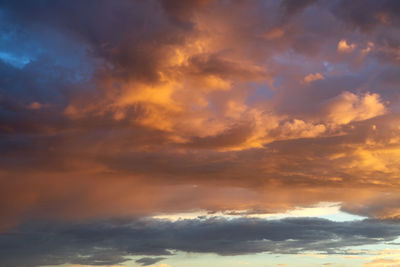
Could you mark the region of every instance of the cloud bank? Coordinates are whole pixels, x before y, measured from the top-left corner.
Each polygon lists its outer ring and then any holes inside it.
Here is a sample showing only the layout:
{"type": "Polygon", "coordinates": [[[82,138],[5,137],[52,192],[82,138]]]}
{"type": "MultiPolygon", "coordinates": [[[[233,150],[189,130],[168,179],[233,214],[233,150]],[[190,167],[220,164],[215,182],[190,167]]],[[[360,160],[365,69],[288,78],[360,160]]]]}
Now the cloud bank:
{"type": "Polygon", "coordinates": [[[176,251],[204,253],[214,253],[225,256],[266,252],[284,254],[312,253],[357,255],[351,247],[361,245],[371,245],[395,240],[400,233],[400,227],[398,221],[386,221],[370,220],[347,222],[334,222],[322,219],[308,218],[285,219],[272,221],[268,221],[260,219],[240,219],[228,220],[217,217],[205,220],[198,219],[173,222],[158,220],[121,220],[66,224],[62,223],[48,223],[38,222],[23,226],[17,230],[0,236],[2,266],[21,266],[26,267],[50,264],[109,265],[123,264],[129,256],[142,255],[163,256],[161,257],[144,257],[135,261],[144,266],[153,264],[169,257],[176,251]]]}
{"type": "MultiPolygon", "coordinates": [[[[340,203],[343,211],[383,220],[399,218],[400,132],[400,78],[400,35],[399,2],[394,0],[373,1],[309,0],[296,1],[154,0],[86,0],[77,2],[56,0],[21,1],[1,0],[0,5],[0,185],[0,232],[6,232],[36,221],[95,221],[107,218],[140,217],[200,210],[219,211],[279,213],[324,202],[340,203]]],[[[245,244],[243,238],[236,249],[241,253],[275,250],[266,242],[245,244]]],[[[128,250],[101,264],[118,264],[124,255],[154,254],[128,250]]],[[[209,251],[221,254],[235,254],[235,248],[228,246],[226,252],[218,250],[209,251]]],[[[157,258],[144,258],[140,264],[154,264],[157,258]]],[[[77,251],[64,252],[66,259],[76,256],[77,251]]],[[[171,248],[160,247],[160,251],[184,248],[177,245],[171,248]]],[[[311,248],[317,241],[304,242],[311,248]]],[[[201,247],[191,249],[195,252],[203,252],[201,247]]],[[[222,223],[217,220],[209,225],[222,223]]]]}

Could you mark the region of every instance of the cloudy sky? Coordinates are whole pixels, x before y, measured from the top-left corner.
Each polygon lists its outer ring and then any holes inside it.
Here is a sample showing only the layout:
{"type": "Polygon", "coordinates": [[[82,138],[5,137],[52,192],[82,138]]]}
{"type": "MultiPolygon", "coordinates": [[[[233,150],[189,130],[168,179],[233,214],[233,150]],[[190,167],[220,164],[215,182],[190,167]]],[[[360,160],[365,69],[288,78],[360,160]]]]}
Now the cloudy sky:
{"type": "Polygon", "coordinates": [[[400,267],[400,0],[53,0],[0,0],[0,267],[138,267],[230,267],[315,266],[400,267]]]}

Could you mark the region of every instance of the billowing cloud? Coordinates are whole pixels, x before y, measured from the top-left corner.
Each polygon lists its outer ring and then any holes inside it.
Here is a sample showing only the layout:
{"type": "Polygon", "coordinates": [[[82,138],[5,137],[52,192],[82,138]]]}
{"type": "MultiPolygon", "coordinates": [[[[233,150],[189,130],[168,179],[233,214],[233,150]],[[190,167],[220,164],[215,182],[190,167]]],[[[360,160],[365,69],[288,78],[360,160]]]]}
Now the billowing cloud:
{"type": "Polygon", "coordinates": [[[351,43],[349,44],[346,40],[342,39],[343,40],[340,40],[337,47],[338,51],[338,52],[343,53],[349,53],[353,51],[356,47],[356,45],[351,43]]]}
{"type": "Polygon", "coordinates": [[[308,83],[319,80],[323,80],[324,79],[323,75],[319,73],[314,73],[316,74],[311,73],[304,77],[304,82],[308,83]]]}
{"type": "Polygon", "coordinates": [[[353,121],[359,121],[369,119],[386,113],[386,109],[384,104],[382,103],[378,94],[371,94],[367,92],[364,96],[358,96],[350,92],[345,91],[335,98],[329,101],[326,106],[328,113],[328,117],[333,123],[340,124],[347,124],[353,121]]]}

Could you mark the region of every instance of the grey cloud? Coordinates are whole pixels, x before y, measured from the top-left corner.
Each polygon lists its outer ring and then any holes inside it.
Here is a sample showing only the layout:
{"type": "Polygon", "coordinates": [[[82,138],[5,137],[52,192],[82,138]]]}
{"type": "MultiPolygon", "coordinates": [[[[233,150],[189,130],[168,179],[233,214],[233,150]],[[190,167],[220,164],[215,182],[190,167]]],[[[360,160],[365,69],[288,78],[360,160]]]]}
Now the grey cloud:
{"type": "Polygon", "coordinates": [[[292,15],[301,11],[308,6],[318,1],[316,0],[283,0],[281,3],[281,5],[284,9],[287,14],[292,15]]]}
{"type": "MultiPolygon", "coordinates": [[[[123,263],[128,256],[140,255],[169,256],[171,250],[200,253],[215,253],[221,255],[235,255],[265,252],[291,254],[301,253],[311,251],[319,253],[347,253],[345,248],[351,246],[374,244],[392,241],[400,234],[400,224],[396,221],[388,221],[370,220],[346,222],[336,222],[314,218],[285,219],[272,221],[267,221],[259,219],[240,219],[228,220],[217,217],[205,220],[184,220],[173,222],[154,220],[122,220],[102,221],[87,223],[46,223],[40,222],[27,224],[11,232],[0,234],[0,266],[14,267],[30,267],[47,264],[59,264],[64,263],[102,265],[123,263]]],[[[162,259],[165,257],[145,258],[138,259],[139,263],[148,264],[162,259]]]]}
{"type": "Polygon", "coordinates": [[[371,31],[376,27],[385,23],[379,16],[386,14],[388,17],[389,22],[393,23],[397,25],[400,21],[400,3],[395,0],[384,0],[380,1],[372,0],[356,0],[352,1],[341,0],[337,1],[326,1],[326,4],[331,7],[332,12],[341,19],[345,22],[355,27],[365,31],[371,31]]]}
{"type": "Polygon", "coordinates": [[[154,264],[167,258],[161,257],[153,257],[155,258],[149,257],[143,257],[145,258],[141,258],[135,261],[137,263],[141,264],[142,266],[146,266],[154,264]]]}
{"type": "Polygon", "coordinates": [[[256,69],[253,66],[253,70],[248,68],[248,66],[242,66],[241,67],[242,63],[228,60],[223,58],[223,56],[219,55],[214,55],[203,54],[194,56],[190,60],[190,65],[188,69],[188,74],[192,73],[198,75],[214,75],[219,76],[223,78],[237,78],[245,80],[261,80],[266,78],[269,74],[262,68],[256,69]]]}
{"type": "Polygon", "coordinates": [[[23,1],[16,3],[12,1],[3,1],[0,5],[4,10],[9,20],[39,35],[47,34],[46,27],[50,27],[71,40],[80,42],[82,46],[88,46],[88,52],[92,57],[104,60],[107,64],[100,66],[107,69],[106,73],[116,78],[150,81],[158,81],[158,66],[164,55],[163,47],[167,45],[179,44],[185,40],[184,35],[186,29],[170,22],[161,5],[158,1],[128,1],[124,0],[116,1],[94,1],[85,0],[78,4],[70,2],[42,0],[38,2],[23,1]],[[35,22],[36,28],[30,26],[35,22]],[[98,20],[99,16],[103,20],[98,20]]]}
{"type": "Polygon", "coordinates": [[[215,136],[210,136],[201,138],[199,137],[195,137],[189,142],[184,145],[188,147],[203,148],[207,149],[211,148],[226,147],[232,146],[239,145],[247,140],[247,138],[252,135],[253,127],[250,123],[242,125],[236,125],[222,133],[215,136]]]}

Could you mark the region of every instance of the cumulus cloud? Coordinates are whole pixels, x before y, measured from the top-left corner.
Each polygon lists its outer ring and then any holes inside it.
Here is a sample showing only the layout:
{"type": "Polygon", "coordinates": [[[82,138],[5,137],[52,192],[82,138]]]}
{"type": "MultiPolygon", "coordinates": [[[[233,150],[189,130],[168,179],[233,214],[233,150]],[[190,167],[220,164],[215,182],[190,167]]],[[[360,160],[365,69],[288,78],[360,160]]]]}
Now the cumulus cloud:
{"type": "Polygon", "coordinates": [[[322,124],[312,124],[312,123],[297,119],[293,119],[295,120],[289,122],[285,122],[283,126],[282,125],[282,130],[281,134],[286,137],[289,138],[291,137],[295,139],[296,138],[300,138],[309,137],[309,138],[318,136],[322,134],[326,131],[326,126],[322,124]]]}
{"type": "Polygon", "coordinates": [[[337,45],[338,52],[345,53],[349,53],[353,51],[356,47],[356,45],[351,43],[350,44],[345,40],[343,39],[339,41],[338,46],[337,45]]]}
{"type": "Polygon", "coordinates": [[[369,119],[386,113],[386,109],[384,104],[382,103],[378,94],[373,94],[367,93],[364,95],[358,96],[353,93],[345,91],[335,98],[329,101],[327,105],[328,115],[329,119],[334,123],[341,124],[346,124],[353,121],[359,121],[369,119]]]}
{"type": "Polygon", "coordinates": [[[314,81],[321,80],[325,79],[323,75],[319,73],[314,73],[316,74],[311,73],[304,77],[303,81],[307,83],[313,82],[314,81]]]}

